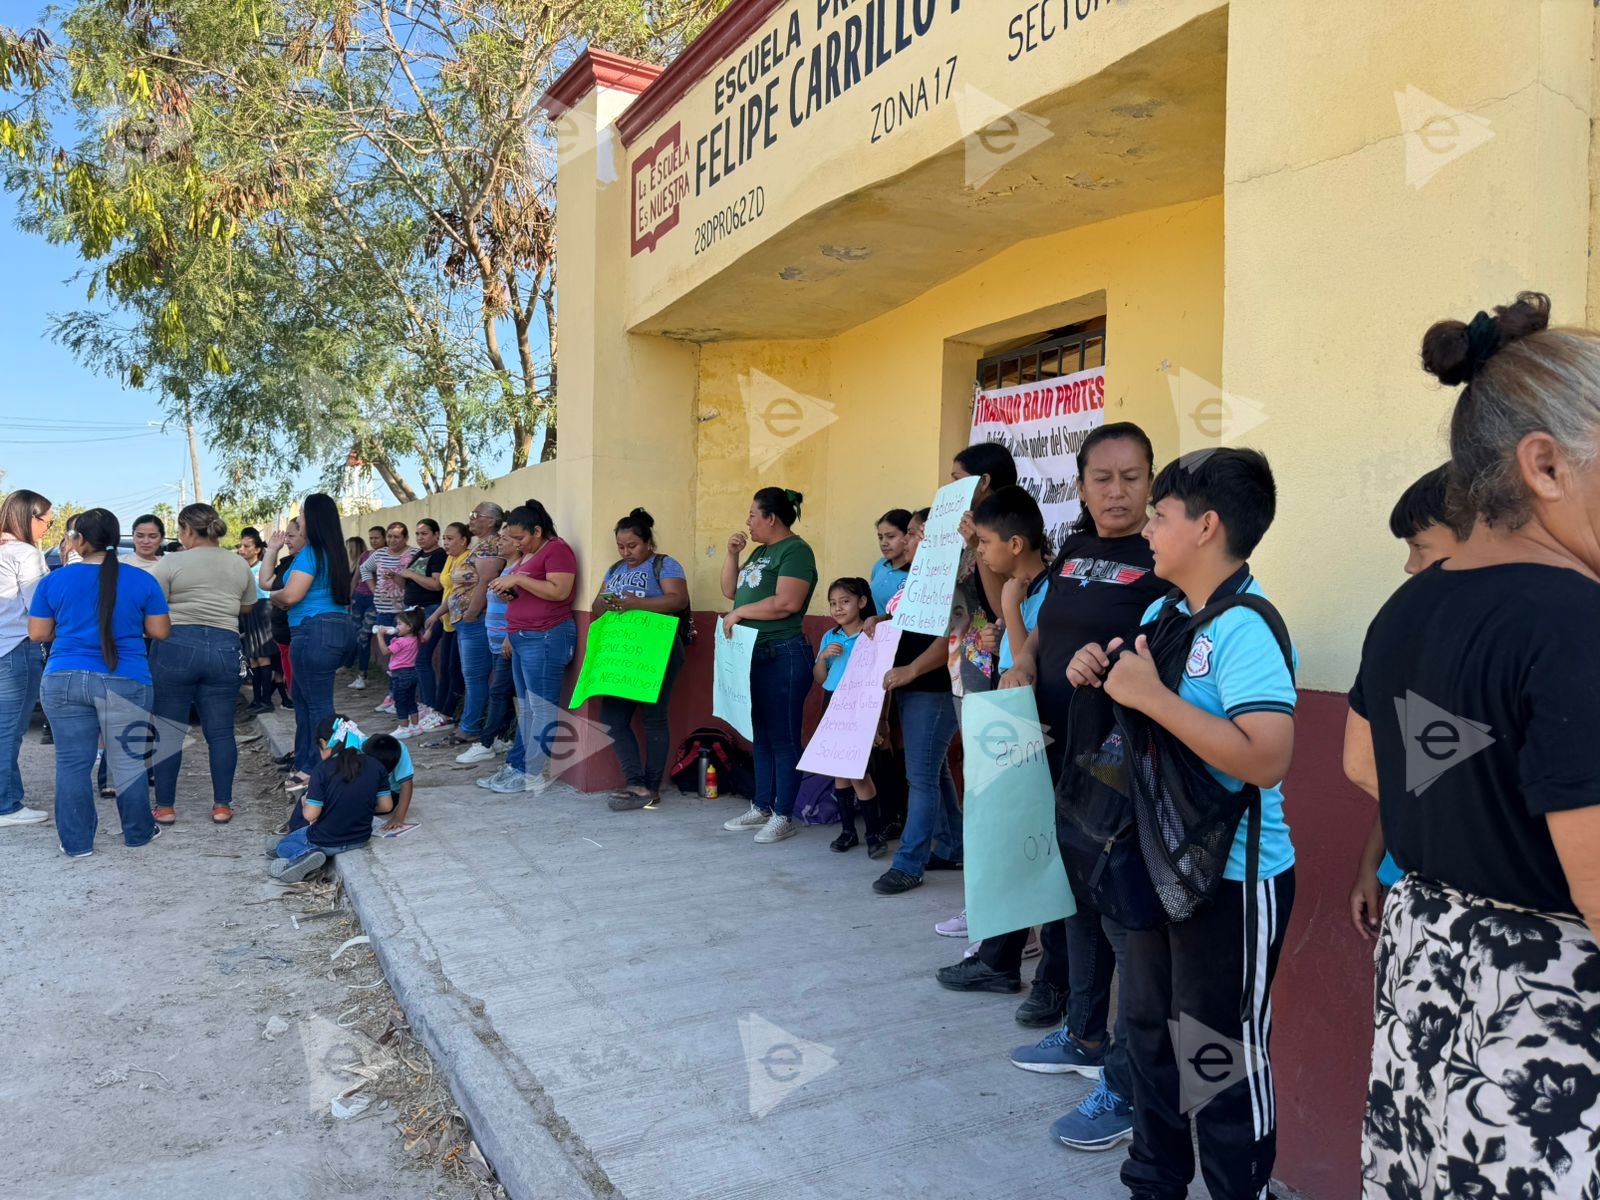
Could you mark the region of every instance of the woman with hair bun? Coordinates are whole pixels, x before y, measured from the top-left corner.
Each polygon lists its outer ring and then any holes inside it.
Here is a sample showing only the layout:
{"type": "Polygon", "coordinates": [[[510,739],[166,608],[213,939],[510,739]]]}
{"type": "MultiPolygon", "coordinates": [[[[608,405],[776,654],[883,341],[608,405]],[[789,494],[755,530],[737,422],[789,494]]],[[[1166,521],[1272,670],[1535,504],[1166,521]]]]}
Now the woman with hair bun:
{"type": "MultiPolygon", "coordinates": [[[[600,711],[624,776],[624,786],[612,794],[608,805],[614,812],[656,807],[671,748],[668,720],[668,710],[673,683],[685,660],[681,637],[674,640],[658,696],[653,704],[607,696],[601,699],[600,711]],[[641,713],[644,732],[643,762],[633,728],[634,714],[641,713]]],[[[614,530],[619,560],[607,570],[591,609],[597,617],[608,612],[646,611],[669,615],[689,614],[690,602],[685,571],[678,561],[657,551],[654,539],[654,520],[644,508],[636,508],[616,523],[614,530]]]]}
{"type": "MultiPolygon", "coordinates": [[[[177,517],[177,539],[184,551],[161,558],[151,572],[168,600],[172,625],[171,637],[152,646],[149,658],[154,687],[154,713],[170,728],[187,726],[191,709],[197,707],[208,750],[213,795],[212,821],[224,825],[232,818],[232,789],[238,760],[233,718],[243,672],[239,622],[242,615],[254,613],[258,594],[256,578],[239,554],[220,548],[219,541],[228,528],[213,506],[197,503],[182,508],[177,517]]],[[[154,819],[165,826],[174,823],[177,782],[182,760],[182,741],[163,748],[154,765],[156,793],[154,819]]]]}
{"type": "Polygon", "coordinates": [[[1449,508],[1477,525],[1450,557],[1411,576],[1382,608],[1367,631],[1347,722],[1344,761],[1347,776],[1377,800],[1386,844],[1403,874],[1384,902],[1377,958],[1373,1055],[1364,1126],[1364,1196],[1591,1196],[1596,1188],[1594,1131],[1600,1123],[1600,788],[1600,510],[1600,331],[1549,327],[1549,297],[1524,292],[1508,305],[1430,327],[1422,342],[1422,366],[1447,386],[1464,385],[1451,415],[1449,508]],[[1423,780],[1417,774],[1418,729],[1433,735],[1423,780]]]}
{"type": "Polygon", "coordinates": [[[758,631],[750,680],[756,793],[749,811],[724,823],[724,830],[756,833],[755,842],[768,845],[798,833],[791,817],[798,790],[803,708],[812,683],[813,652],[803,630],[803,620],[818,581],[814,552],[791,528],[799,519],[803,495],[791,490],[768,486],[755,493],[747,517],[747,530],[731,535],[722,569],[722,592],[735,606],[722,617],[717,636],[731,637],[734,626],[742,622],[758,631]],[[756,546],[741,566],[738,557],[752,541],[756,546]]]}
{"type": "Polygon", "coordinates": [[[74,859],[90,856],[98,823],[91,779],[97,745],[104,739],[125,843],[132,847],[144,846],[160,833],[153,821],[143,758],[153,697],[144,639],[165,640],[171,628],[166,601],[157,582],[147,573],[117,560],[120,525],[111,511],[99,507],[77,515],[76,530],[81,562],[57,570],[38,583],[29,611],[29,639],[53,644],[41,685],[41,700],[55,734],[55,823],[63,852],[74,859]]]}

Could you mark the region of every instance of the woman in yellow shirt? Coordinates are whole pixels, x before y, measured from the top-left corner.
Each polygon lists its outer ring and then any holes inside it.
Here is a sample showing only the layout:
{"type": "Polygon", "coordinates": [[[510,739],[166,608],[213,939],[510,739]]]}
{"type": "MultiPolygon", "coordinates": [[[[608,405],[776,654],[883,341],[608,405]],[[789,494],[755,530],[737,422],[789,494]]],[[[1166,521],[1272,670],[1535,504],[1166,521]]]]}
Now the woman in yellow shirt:
{"type": "Polygon", "coordinates": [[[447,555],[446,563],[440,572],[441,602],[428,622],[428,635],[432,633],[431,628],[436,622],[444,632],[434,643],[438,657],[436,661],[435,711],[448,721],[453,719],[463,691],[460,658],[456,643],[455,621],[464,613],[477,579],[470,558],[470,531],[464,523],[454,521],[443,530],[441,544],[447,555]]]}

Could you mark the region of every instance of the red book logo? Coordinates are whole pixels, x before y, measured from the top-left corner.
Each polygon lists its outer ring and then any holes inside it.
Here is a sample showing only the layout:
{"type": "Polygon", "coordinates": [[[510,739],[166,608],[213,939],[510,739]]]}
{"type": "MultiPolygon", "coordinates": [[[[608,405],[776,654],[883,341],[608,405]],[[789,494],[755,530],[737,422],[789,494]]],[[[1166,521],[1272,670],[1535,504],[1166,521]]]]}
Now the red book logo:
{"type": "Polygon", "coordinates": [[[680,135],[681,122],[666,130],[653,146],[642,152],[633,164],[631,175],[632,221],[631,256],[654,250],[659,240],[678,225],[681,215],[681,203],[691,190],[686,155],[680,135]]]}

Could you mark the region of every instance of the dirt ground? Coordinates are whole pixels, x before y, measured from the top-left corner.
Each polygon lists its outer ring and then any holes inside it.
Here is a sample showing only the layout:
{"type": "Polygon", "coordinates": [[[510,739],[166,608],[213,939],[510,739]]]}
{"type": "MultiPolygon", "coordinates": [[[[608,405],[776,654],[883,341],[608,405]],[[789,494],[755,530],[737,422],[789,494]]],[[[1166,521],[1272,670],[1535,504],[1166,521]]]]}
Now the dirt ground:
{"type": "MultiPolygon", "coordinates": [[[[147,848],[123,847],[112,800],[97,800],[101,822],[93,857],[74,861],[61,855],[53,824],[0,828],[0,1105],[7,1148],[0,1162],[0,1195],[31,1200],[254,1197],[485,1200],[501,1195],[424,1050],[413,1041],[367,944],[344,944],[362,933],[331,881],[286,887],[268,879],[263,845],[288,808],[262,740],[242,748],[232,824],[215,828],[203,741],[186,752],[174,825],[147,848]]],[[[51,809],[55,759],[34,725],[21,762],[30,806],[51,809]]]]}

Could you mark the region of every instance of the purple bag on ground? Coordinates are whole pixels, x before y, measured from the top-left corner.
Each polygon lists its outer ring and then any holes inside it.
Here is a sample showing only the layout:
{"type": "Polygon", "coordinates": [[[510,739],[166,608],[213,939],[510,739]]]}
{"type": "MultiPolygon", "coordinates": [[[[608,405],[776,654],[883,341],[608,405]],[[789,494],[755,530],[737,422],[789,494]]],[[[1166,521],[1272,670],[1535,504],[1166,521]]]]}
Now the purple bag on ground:
{"type": "Polygon", "coordinates": [[[840,815],[833,793],[834,778],[802,772],[793,815],[795,822],[808,825],[828,825],[840,823],[840,815]]]}

